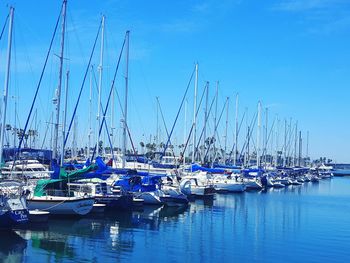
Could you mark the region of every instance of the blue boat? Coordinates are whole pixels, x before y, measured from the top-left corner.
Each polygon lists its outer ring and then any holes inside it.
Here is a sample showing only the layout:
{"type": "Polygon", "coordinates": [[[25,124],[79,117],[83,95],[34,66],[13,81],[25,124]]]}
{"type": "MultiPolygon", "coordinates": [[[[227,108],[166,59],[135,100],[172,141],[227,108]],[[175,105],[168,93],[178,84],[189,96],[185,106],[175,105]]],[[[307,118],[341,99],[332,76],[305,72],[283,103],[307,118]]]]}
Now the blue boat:
{"type": "Polygon", "coordinates": [[[17,225],[24,224],[28,222],[28,218],[29,213],[27,207],[26,200],[26,196],[21,183],[13,180],[4,180],[0,182],[0,229],[11,229],[17,225]]]}

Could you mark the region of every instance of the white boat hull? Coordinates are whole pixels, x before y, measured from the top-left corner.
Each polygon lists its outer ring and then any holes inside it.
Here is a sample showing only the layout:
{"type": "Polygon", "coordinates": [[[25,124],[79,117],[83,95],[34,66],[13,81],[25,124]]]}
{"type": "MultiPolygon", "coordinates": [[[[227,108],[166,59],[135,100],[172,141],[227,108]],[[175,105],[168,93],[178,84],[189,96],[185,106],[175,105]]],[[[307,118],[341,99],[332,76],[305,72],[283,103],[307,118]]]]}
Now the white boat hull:
{"type": "Polygon", "coordinates": [[[133,193],[134,197],[139,199],[143,199],[144,201],[143,203],[147,205],[161,205],[162,203],[159,196],[152,192],[136,192],[138,193],[133,193]]]}
{"type": "Polygon", "coordinates": [[[47,211],[51,213],[49,214],[56,215],[86,215],[92,210],[94,202],[94,198],[90,197],[85,198],[71,197],[44,196],[42,197],[32,197],[27,200],[28,206],[30,210],[38,210],[47,211]]]}
{"type": "Polygon", "coordinates": [[[247,189],[257,190],[262,189],[262,187],[261,183],[254,180],[255,181],[246,181],[245,184],[247,189]]]}

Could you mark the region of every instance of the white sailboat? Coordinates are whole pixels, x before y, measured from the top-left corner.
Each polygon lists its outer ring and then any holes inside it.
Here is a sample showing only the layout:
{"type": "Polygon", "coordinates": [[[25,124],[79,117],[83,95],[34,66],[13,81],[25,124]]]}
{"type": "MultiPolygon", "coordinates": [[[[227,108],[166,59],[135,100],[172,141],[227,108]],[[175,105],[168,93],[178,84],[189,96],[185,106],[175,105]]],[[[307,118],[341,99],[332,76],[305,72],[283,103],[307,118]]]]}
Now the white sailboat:
{"type": "Polygon", "coordinates": [[[246,186],[244,182],[236,180],[227,176],[223,175],[217,175],[213,176],[213,181],[214,187],[217,192],[243,192],[246,190],[246,186]]]}
{"type": "MultiPolygon", "coordinates": [[[[57,183],[54,179],[49,181],[39,181],[27,199],[29,209],[36,210],[36,209],[50,212],[53,215],[87,215],[93,208],[94,202],[94,198],[88,195],[80,196],[72,196],[70,190],[62,190],[63,182],[59,181],[60,187],[52,187],[57,183]]],[[[55,158],[57,158],[58,130],[60,118],[59,119],[60,109],[60,102],[62,78],[63,59],[64,51],[64,40],[66,24],[66,14],[67,0],[63,0],[62,12],[61,16],[62,20],[62,35],[60,59],[59,80],[57,92],[56,105],[56,118],[54,138],[54,145],[53,154],[55,158]]],[[[63,126],[62,153],[64,154],[64,146],[65,122],[63,126]]],[[[66,84],[68,87],[68,73],[66,84]]],[[[60,157],[63,161],[63,156],[60,157]]],[[[102,19],[103,24],[104,19],[102,19]]]]}
{"type": "MultiPolygon", "coordinates": [[[[28,211],[22,185],[20,182],[13,180],[4,180],[2,174],[0,181],[0,228],[7,230],[20,223],[28,223],[28,211]]],[[[7,61],[7,67],[5,77],[5,81],[2,105],[2,120],[0,142],[0,164],[3,160],[3,152],[4,138],[6,118],[7,102],[9,82],[10,73],[10,69],[11,53],[13,24],[14,8],[11,6],[9,16],[9,31],[8,38],[7,61]]],[[[7,177],[13,177],[10,173],[7,177]]]]}
{"type": "Polygon", "coordinates": [[[94,203],[94,197],[71,197],[52,195],[46,195],[41,197],[35,196],[27,199],[28,205],[29,210],[38,210],[47,211],[51,213],[49,214],[56,215],[68,215],[73,216],[75,215],[80,216],[88,214],[92,210],[94,203]]]}

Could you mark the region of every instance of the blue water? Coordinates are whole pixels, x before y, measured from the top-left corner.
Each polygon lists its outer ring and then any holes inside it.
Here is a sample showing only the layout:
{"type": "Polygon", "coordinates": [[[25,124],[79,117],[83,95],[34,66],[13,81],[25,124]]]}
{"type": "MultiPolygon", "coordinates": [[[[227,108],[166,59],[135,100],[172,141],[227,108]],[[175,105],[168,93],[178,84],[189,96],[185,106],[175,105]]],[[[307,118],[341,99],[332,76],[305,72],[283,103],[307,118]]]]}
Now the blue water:
{"type": "Polygon", "coordinates": [[[15,260],[10,262],[220,262],[224,261],[231,262],[350,262],[350,177],[323,180],[318,184],[307,183],[301,186],[291,186],[285,189],[272,189],[265,192],[248,192],[241,194],[219,194],[213,202],[198,200],[185,209],[148,208],[143,211],[135,212],[109,214],[100,218],[88,218],[64,220],[60,219],[51,220],[47,225],[38,226],[29,230],[20,230],[10,233],[0,233],[0,261],[15,260]]]}

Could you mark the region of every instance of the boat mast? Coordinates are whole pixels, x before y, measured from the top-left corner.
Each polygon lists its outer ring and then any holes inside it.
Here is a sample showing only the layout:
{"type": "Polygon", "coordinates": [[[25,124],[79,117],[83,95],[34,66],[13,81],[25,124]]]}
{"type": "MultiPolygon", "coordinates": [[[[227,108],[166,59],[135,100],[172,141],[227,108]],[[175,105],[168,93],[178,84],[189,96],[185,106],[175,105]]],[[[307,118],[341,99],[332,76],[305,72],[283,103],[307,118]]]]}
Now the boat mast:
{"type": "MultiPolygon", "coordinates": [[[[219,81],[217,81],[216,84],[215,102],[215,108],[214,123],[214,131],[215,129],[217,120],[217,114],[218,98],[218,93],[219,81]]],[[[214,132],[213,143],[214,157],[215,159],[216,153],[216,144],[215,135],[216,137],[215,131],[214,132]]],[[[212,160],[213,163],[216,160],[212,160]]],[[[209,146],[210,148],[210,145],[209,146]]]]}
{"type": "Polygon", "coordinates": [[[60,58],[59,56],[60,61],[59,74],[58,86],[56,92],[56,109],[55,107],[56,115],[56,120],[54,124],[54,129],[53,154],[53,158],[56,159],[58,158],[58,131],[59,129],[60,111],[61,89],[62,83],[63,58],[64,52],[65,31],[66,21],[66,14],[67,0],[63,0],[62,17],[62,28],[61,45],[60,58]]]}
{"type": "Polygon", "coordinates": [[[73,132],[72,149],[72,157],[76,157],[77,155],[77,131],[78,121],[78,117],[77,114],[74,118],[73,128],[73,132]]]}
{"type": "Polygon", "coordinates": [[[297,134],[298,130],[298,122],[296,122],[295,127],[295,136],[294,140],[295,138],[294,147],[294,166],[298,165],[297,164],[297,142],[298,138],[297,140],[298,136],[297,134]]]}
{"type": "MultiPolygon", "coordinates": [[[[98,68],[99,73],[98,92],[98,96],[97,115],[97,119],[98,127],[97,132],[99,129],[99,128],[101,125],[101,115],[100,117],[101,109],[101,103],[102,83],[103,63],[104,43],[104,31],[105,21],[105,17],[106,16],[102,15],[101,30],[101,36],[100,55],[100,60],[98,68]]],[[[99,151],[100,133],[98,132],[96,134],[96,138],[98,150],[98,155],[101,154],[99,151]]]]}
{"type": "Polygon", "coordinates": [[[88,150],[87,155],[89,159],[90,157],[91,139],[92,131],[92,80],[93,68],[91,65],[90,74],[90,83],[89,100],[89,125],[88,142],[88,150]]]}
{"type": "Polygon", "coordinates": [[[266,168],[267,162],[267,152],[268,136],[268,109],[266,106],[265,111],[265,129],[264,148],[263,150],[264,154],[263,159],[264,157],[264,165],[266,168]]]}
{"type": "Polygon", "coordinates": [[[8,35],[8,39],[7,60],[7,66],[5,75],[4,88],[3,100],[2,107],[2,123],[1,127],[0,146],[0,164],[4,161],[3,156],[4,135],[5,131],[6,121],[7,101],[8,97],[8,92],[10,73],[11,52],[12,46],[12,34],[13,28],[14,8],[10,6],[10,19],[8,35]]]}
{"type": "Polygon", "coordinates": [[[15,103],[14,102],[15,109],[15,113],[14,128],[15,130],[13,131],[15,131],[14,135],[14,139],[13,143],[14,141],[13,147],[16,147],[17,143],[16,137],[17,139],[17,133],[16,131],[18,130],[17,127],[17,97],[14,97],[15,103]]]}
{"type": "Polygon", "coordinates": [[[225,135],[224,150],[224,164],[226,164],[226,160],[227,146],[227,134],[228,124],[229,108],[229,97],[227,97],[227,101],[226,116],[225,131],[225,135]]]}
{"type": "Polygon", "coordinates": [[[127,31],[126,34],[126,62],[125,81],[125,94],[124,111],[123,130],[123,141],[122,152],[123,156],[122,161],[122,168],[125,168],[126,154],[127,140],[126,142],[127,136],[127,109],[128,99],[127,101],[128,95],[128,77],[129,57],[129,35],[130,31],[127,31]]]}
{"type": "Polygon", "coordinates": [[[248,124],[247,131],[247,162],[246,166],[249,167],[250,163],[250,135],[251,137],[250,131],[250,127],[248,124]]]}
{"type": "MultiPolygon", "coordinates": [[[[110,128],[111,130],[110,135],[112,144],[114,144],[114,128],[115,130],[114,123],[114,111],[115,99],[114,84],[112,88],[111,101],[111,128],[110,128]]],[[[110,153],[111,153],[113,157],[114,154],[113,149],[112,147],[110,153]]]]}
{"type": "Polygon", "coordinates": [[[192,159],[192,163],[196,162],[195,161],[196,142],[196,123],[197,99],[198,81],[198,63],[196,63],[195,68],[195,74],[194,91],[194,101],[193,118],[193,127],[194,131],[193,134],[193,138],[192,142],[193,144],[192,159]]]}
{"type": "Polygon", "coordinates": [[[207,123],[208,117],[207,119],[208,113],[208,104],[209,88],[209,81],[207,81],[206,84],[206,98],[204,119],[204,123],[203,140],[202,163],[204,163],[205,162],[204,157],[205,153],[206,137],[206,129],[207,123]]]}
{"type": "Polygon", "coordinates": [[[261,103],[259,100],[258,105],[258,118],[257,135],[257,166],[259,169],[260,165],[260,137],[261,121],[261,103]]]}
{"type": "Polygon", "coordinates": [[[299,149],[298,162],[298,166],[301,166],[302,154],[302,140],[301,131],[299,131],[299,149]]]}
{"type": "MultiPolygon", "coordinates": [[[[66,125],[67,107],[68,89],[69,75],[69,71],[67,71],[66,74],[65,92],[65,97],[64,110],[64,114],[62,132],[62,138],[65,138],[66,134],[66,125]]],[[[61,155],[61,163],[63,166],[65,154],[64,143],[64,139],[62,140],[61,155]]]]}
{"type": "Polygon", "coordinates": [[[187,164],[186,163],[186,151],[185,147],[187,139],[187,131],[186,133],[187,127],[187,100],[186,98],[184,105],[184,142],[183,159],[183,165],[187,164]]]}
{"type": "Polygon", "coordinates": [[[307,136],[306,151],[306,156],[308,159],[309,155],[309,131],[307,131],[307,136]]]}
{"type": "Polygon", "coordinates": [[[238,146],[237,147],[238,139],[238,108],[239,96],[237,92],[236,97],[235,114],[235,140],[234,144],[235,142],[234,153],[234,165],[236,165],[237,158],[237,154],[238,146]]]}
{"type": "Polygon", "coordinates": [[[159,144],[159,101],[158,103],[159,98],[157,96],[156,98],[156,149],[158,148],[159,144]]]}
{"type": "Polygon", "coordinates": [[[277,124],[275,128],[276,143],[275,146],[276,147],[275,150],[275,167],[279,166],[278,165],[278,155],[279,139],[279,133],[280,119],[279,121],[277,114],[276,117],[277,124]]]}

